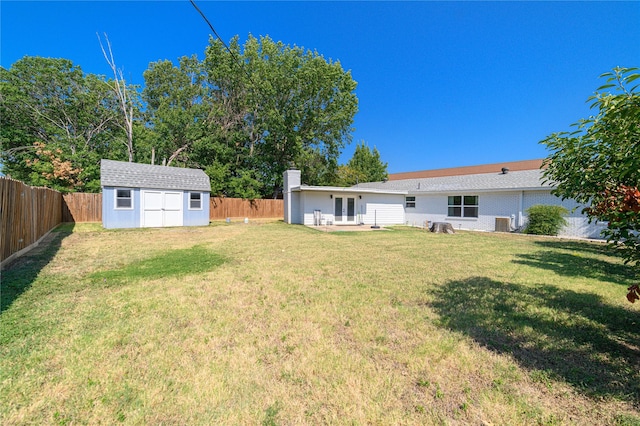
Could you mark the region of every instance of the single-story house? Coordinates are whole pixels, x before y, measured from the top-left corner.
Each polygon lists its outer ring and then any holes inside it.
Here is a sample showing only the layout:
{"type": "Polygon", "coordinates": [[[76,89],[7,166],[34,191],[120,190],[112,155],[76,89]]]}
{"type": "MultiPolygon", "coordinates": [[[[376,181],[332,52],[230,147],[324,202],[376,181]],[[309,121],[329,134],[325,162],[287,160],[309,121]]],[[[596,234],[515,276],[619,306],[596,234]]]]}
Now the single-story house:
{"type": "Polygon", "coordinates": [[[102,213],[103,227],[110,228],[164,227],[175,226],[204,226],[209,224],[210,179],[202,170],[125,162],[102,159],[101,164],[102,213]]]}
{"type": "Polygon", "coordinates": [[[570,211],[566,218],[568,224],[560,231],[560,235],[587,238],[601,238],[600,234],[607,224],[595,222],[589,223],[587,217],[581,213],[583,206],[572,200],[563,200],[552,194],[553,184],[544,181],[541,168],[542,159],[506,163],[392,174],[387,181],[362,183],[351,187],[322,187],[301,185],[299,170],[285,171],[285,222],[312,225],[320,223],[379,225],[401,224],[424,227],[427,223],[448,222],[456,229],[488,231],[514,231],[523,229],[527,222],[527,209],[535,204],[560,205],[570,211]]]}
{"type": "Polygon", "coordinates": [[[407,191],[394,189],[320,186],[301,185],[301,172],[297,170],[287,170],[284,174],[284,219],[286,223],[310,225],[331,224],[342,225],[373,224],[384,225],[402,224],[405,220],[404,204],[407,191]]]}

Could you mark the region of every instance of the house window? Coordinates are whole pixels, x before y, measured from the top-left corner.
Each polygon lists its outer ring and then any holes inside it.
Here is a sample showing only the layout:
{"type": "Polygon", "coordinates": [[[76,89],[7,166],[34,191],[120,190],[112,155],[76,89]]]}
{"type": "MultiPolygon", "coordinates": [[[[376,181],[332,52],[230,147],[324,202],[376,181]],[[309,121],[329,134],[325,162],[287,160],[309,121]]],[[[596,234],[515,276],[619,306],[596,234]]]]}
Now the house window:
{"type": "Polygon", "coordinates": [[[190,192],[189,195],[189,209],[192,210],[201,210],[202,208],[202,194],[198,192],[190,192]]]}
{"type": "Polygon", "coordinates": [[[133,209],[133,204],[132,189],[116,189],[115,194],[115,209],[133,209]]]}
{"type": "Polygon", "coordinates": [[[406,208],[415,208],[416,205],[415,200],[415,196],[409,196],[405,197],[405,204],[406,208]]]}
{"type": "Polygon", "coordinates": [[[462,196],[448,196],[448,217],[455,217],[478,218],[478,196],[469,196],[466,195],[462,196]]]}

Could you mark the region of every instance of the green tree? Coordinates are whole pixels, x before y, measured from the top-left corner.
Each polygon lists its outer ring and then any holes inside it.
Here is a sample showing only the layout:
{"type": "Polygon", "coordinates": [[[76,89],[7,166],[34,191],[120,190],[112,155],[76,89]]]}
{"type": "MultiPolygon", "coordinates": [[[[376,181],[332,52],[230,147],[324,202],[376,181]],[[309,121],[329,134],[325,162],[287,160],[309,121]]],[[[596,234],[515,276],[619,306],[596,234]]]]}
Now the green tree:
{"type": "Polygon", "coordinates": [[[251,76],[249,83],[254,87],[249,94],[255,101],[248,102],[254,120],[255,152],[262,160],[258,167],[265,184],[265,190],[276,194],[282,185],[282,173],[292,164],[300,169],[304,182],[317,183],[327,179],[337,165],[337,159],[345,145],[351,141],[353,117],[357,111],[356,84],[349,71],[344,71],[340,63],[327,60],[319,54],[296,46],[290,47],[266,37],[256,38],[250,36],[244,46],[243,59],[251,76]],[[309,163],[310,157],[316,161],[309,163]]]}
{"type": "Polygon", "coordinates": [[[147,120],[155,136],[151,142],[156,158],[168,165],[174,163],[189,163],[189,155],[194,143],[202,138],[206,133],[206,123],[208,112],[206,107],[205,92],[203,81],[204,74],[201,63],[196,56],[180,58],[178,66],[174,66],[171,61],[165,60],[152,63],[148,70],[144,72],[145,86],[142,96],[147,106],[147,120]]]}
{"type": "Polygon", "coordinates": [[[99,163],[101,158],[127,159],[127,146],[126,135],[120,126],[118,102],[110,85],[103,77],[83,73],[80,67],[68,60],[37,57],[25,57],[12,65],[10,69],[0,69],[0,115],[3,121],[0,127],[1,159],[4,173],[29,184],[48,186],[64,191],[99,191],[99,163]]]}
{"type": "Polygon", "coordinates": [[[338,174],[337,184],[343,186],[349,186],[357,184],[359,182],[375,182],[384,180],[388,177],[387,168],[387,163],[382,162],[379,151],[375,147],[371,149],[363,141],[357,145],[354,154],[347,164],[339,167],[338,174]]]}
{"type": "Polygon", "coordinates": [[[250,36],[242,47],[235,37],[227,48],[222,42],[212,39],[205,52],[205,60],[199,61],[195,56],[181,59],[178,67],[167,61],[154,63],[145,74],[146,86],[144,92],[150,126],[157,136],[156,145],[161,158],[204,169],[211,178],[215,194],[248,198],[277,196],[282,186],[282,174],[289,166],[297,166],[302,172],[304,181],[313,184],[330,183],[335,177],[338,156],[350,138],[353,118],[357,110],[356,85],[349,72],[345,72],[339,63],[325,59],[317,53],[275,42],[266,36],[259,39],[250,36]]]}
{"type": "Polygon", "coordinates": [[[248,110],[245,106],[247,92],[243,87],[243,75],[238,68],[240,64],[234,61],[233,57],[219,53],[218,57],[208,54],[205,61],[201,61],[195,56],[180,58],[179,63],[176,67],[169,61],[160,61],[152,64],[144,74],[146,83],[143,96],[147,104],[147,117],[152,136],[146,140],[159,161],[168,165],[184,165],[204,169],[211,179],[212,193],[216,195],[247,198],[261,198],[262,184],[253,164],[258,158],[251,155],[250,139],[251,131],[247,125],[248,110]]]}
{"type": "Polygon", "coordinates": [[[255,104],[263,101],[259,98],[251,96],[251,90],[256,90],[252,84],[252,78],[240,56],[240,47],[237,37],[231,41],[228,51],[221,42],[212,40],[205,53],[204,65],[208,95],[210,100],[208,137],[197,144],[194,159],[200,163],[208,165],[205,170],[212,179],[212,185],[220,188],[219,193],[226,196],[252,199],[265,197],[263,179],[259,172],[259,163],[264,160],[256,155],[256,145],[259,130],[255,127],[256,119],[255,104]]]}
{"type": "MultiPolygon", "coordinates": [[[[627,262],[638,264],[640,260],[640,102],[639,84],[631,85],[640,78],[637,68],[618,68],[601,76],[606,79],[606,84],[598,88],[590,99],[592,109],[597,110],[594,115],[575,124],[576,130],[570,133],[565,132],[552,134],[541,142],[552,152],[543,162],[547,167],[544,173],[546,179],[558,183],[554,193],[564,198],[572,198],[590,206],[583,211],[591,218],[608,222],[608,227],[603,233],[616,249],[621,251],[627,262]]],[[[638,286],[630,289],[630,301],[638,298],[638,286]]]]}

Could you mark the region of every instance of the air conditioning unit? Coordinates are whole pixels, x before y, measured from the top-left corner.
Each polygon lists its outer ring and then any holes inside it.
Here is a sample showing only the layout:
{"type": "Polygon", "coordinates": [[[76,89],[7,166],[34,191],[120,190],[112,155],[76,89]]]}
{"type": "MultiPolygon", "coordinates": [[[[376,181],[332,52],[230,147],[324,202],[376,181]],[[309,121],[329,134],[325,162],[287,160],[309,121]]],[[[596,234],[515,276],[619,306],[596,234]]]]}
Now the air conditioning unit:
{"type": "Polygon", "coordinates": [[[495,220],[495,231],[498,232],[510,232],[511,230],[511,222],[510,218],[506,217],[507,218],[496,217],[495,220]]]}

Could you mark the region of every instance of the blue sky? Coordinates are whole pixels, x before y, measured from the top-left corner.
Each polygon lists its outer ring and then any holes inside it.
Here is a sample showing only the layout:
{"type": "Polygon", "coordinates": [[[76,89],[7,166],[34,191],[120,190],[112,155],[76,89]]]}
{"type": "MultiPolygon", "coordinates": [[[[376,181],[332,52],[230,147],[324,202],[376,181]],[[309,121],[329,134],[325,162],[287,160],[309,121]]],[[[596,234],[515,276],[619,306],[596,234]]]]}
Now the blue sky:
{"type": "MultiPolygon", "coordinates": [[[[244,41],[248,35],[269,35],[272,39],[314,50],[331,60],[339,60],[358,83],[359,110],[354,123],[353,143],[345,149],[340,161],[347,162],[359,140],[378,148],[391,173],[529,159],[546,157],[547,152],[538,142],[551,133],[570,129],[569,125],[591,114],[585,101],[602,82],[597,76],[617,66],[640,66],[640,2],[369,2],[297,2],[285,1],[219,2],[199,0],[198,4],[225,42],[237,35],[244,41]]],[[[130,83],[145,84],[142,75],[151,62],[196,54],[202,58],[211,31],[188,1],[1,1],[0,6],[0,64],[6,68],[25,55],[68,58],[88,73],[110,75],[95,34],[108,33],[117,63],[130,83]]]]}

